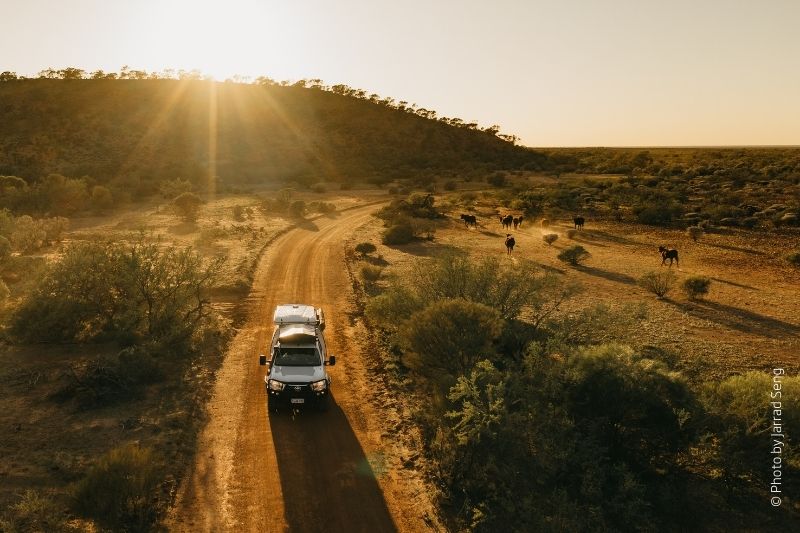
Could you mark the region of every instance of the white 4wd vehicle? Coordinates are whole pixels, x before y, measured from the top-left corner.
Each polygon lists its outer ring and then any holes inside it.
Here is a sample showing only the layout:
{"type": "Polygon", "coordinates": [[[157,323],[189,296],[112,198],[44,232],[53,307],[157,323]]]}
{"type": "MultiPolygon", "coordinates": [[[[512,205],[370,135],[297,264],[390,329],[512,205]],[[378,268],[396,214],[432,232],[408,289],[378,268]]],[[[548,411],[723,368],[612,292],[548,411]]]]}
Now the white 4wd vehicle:
{"type": "Polygon", "coordinates": [[[325,323],[322,310],[309,305],[297,304],[285,304],[276,306],[273,320],[275,328],[269,348],[269,355],[259,355],[259,364],[268,366],[265,379],[269,410],[275,410],[281,404],[297,407],[312,404],[323,411],[327,406],[331,379],[326,370],[326,366],[335,364],[335,355],[327,356],[326,346],[323,334],[325,323]]]}

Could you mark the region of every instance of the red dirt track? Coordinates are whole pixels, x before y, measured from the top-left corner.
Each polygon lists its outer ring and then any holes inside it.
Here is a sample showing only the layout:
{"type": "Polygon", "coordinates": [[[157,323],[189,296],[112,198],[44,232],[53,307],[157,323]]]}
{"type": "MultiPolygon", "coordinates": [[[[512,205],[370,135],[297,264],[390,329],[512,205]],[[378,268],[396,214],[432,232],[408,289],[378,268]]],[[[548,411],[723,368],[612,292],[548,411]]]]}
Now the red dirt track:
{"type": "Polygon", "coordinates": [[[209,420],[200,437],[195,464],[183,482],[167,527],[176,531],[344,531],[351,532],[416,531],[428,529],[414,500],[421,497],[407,479],[385,466],[387,432],[382,426],[382,414],[374,407],[366,362],[354,338],[348,315],[353,308],[352,291],[344,260],[344,240],[371,219],[375,206],[344,211],[336,217],[308,221],[275,240],[262,258],[248,303],[248,318],[231,344],[217,378],[209,410],[209,420]],[[328,350],[337,356],[337,365],[332,368],[332,401],[328,413],[305,411],[294,417],[289,412],[267,413],[263,367],[258,367],[258,356],[268,341],[272,329],[271,318],[275,305],[283,303],[307,303],[322,307],[326,313],[328,350]]]}

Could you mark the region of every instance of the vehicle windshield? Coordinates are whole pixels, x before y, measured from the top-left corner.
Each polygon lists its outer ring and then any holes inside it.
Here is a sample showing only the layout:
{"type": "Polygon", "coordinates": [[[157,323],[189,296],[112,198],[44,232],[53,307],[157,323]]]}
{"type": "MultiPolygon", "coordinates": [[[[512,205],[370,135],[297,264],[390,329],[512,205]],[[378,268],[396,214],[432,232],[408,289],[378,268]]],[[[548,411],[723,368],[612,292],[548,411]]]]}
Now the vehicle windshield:
{"type": "Polygon", "coordinates": [[[278,366],[319,366],[321,363],[317,350],[313,347],[300,348],[296,347],[280,347],[275,349],[275,355],[274,364],[278,366]]]}

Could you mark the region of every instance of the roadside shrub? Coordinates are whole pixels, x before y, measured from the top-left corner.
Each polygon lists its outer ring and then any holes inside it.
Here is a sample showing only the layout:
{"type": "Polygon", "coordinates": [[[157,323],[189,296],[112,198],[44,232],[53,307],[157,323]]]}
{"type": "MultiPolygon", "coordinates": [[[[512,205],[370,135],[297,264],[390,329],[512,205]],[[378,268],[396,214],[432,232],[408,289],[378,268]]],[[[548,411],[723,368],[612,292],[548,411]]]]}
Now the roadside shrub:
{"type": "Polygon", "coordinates": [[[551,234],[547,234],[543,235],[543,239],[546,244],[551,245],[558,239],[558,234],[552,233],[551,234]]]}
{"type": "Polygon", "coordinates": [[[697,242],[699,238],[703,236],[705,232],[702,227],[696,226],[691,226],[687,228],[686,233],[694,242],[697,242]]]}
{"type": "Polygon", "coordinates": [[[375,245],[369,242],[363,242],[356,245],[354,249],[359,254],[363,257],[375,252],[377,249],[375,245]]]}
{"type": "Polygon", "coordinates": [[[540,226],[543,228],[549,227],[550,223],[550,220],[545,218],[542,218],[540,222],[540,226]]]}
{"type": "Polygon", "coordinates": [[[390,245],[400,245],[410,243],[414,238],[414,232],[410,222],[405,222],[391,226],[384,231],[382,238],[383,244],[390,245]]]}
{"type": "Polygon", "coordinates": [[[692,300],[700,299],[704,297],[708,294],[712,279],[704,276],[692,276],[685,279],[682,284],[682,288],[687,297],[692,300]]]}
{"type": "Polygon", "coordinates": [[[673,288],[676,281],[676,275],[670,270],[662,270],[660,271],[652,271],[645,274],[639,279],[639,285],[656,295],[660,299],[664,298],[671,290],[673,288]]]}
{"type": "Polygon", "coordinates": [[[670,489],[680,482],[676,460],[686,449],[689,435],[683,424],[694,408],[694,398],[682,378],[663,363],[617,345],[603,345],[553,357],[533,346],[522,365],[507,369],[482,360],[450,389],[451,410],[443,417],[432,414],[438,427],[434,448],[441,460],[443,485],[457,512],[458,530],[481,531],[624,531],[631,523],[652,523],[664,517],[664,495],[681,506],[690,500],[671,493],[670,489]],[[574,478],[567,472],[581,472],[574,478]]]}
{"type": "Polygon", "coordinates": [[[106,243],[81,243],[69,247],[59,261],[50,265],[43,279],[19,307],[11,319],[11,334],[24,341],[47,342],[77,342],[109,338],[131,343],[137,339],[156,340],[172,347],[176,353],[183,353],[191,345],[194,334],[205,325],[216,320],[208,299],[208,292],[217,276],[223,259],[216,259],[206,265],[192,249],[161,248],[156,244],[140,242],[129,245],[106,243]]]}
{"type": "Polygon", "coordinates": [[[243,221],[244,219],[244,207],[240,205],[235,205],[232,210],[232,215],[234,220],[239,221],[243,221]]]}
{"type": "Polygon", "coordinates": [[[786,257],[787,262],[792,265],[798,267],[800,267],[800,251],[789,253],[786,257]]]}
{"type": "Polygon", "coordinates": [[[198,196],[190,192],[185,192],[177,196],[173,201],[173,205],[177,213],[185,222],[192,223],[196,221],[198,217],[200,208],[202,201],[198,196]]]}
{"type": "Polygon", "coordinates": [[[151,449],[130,444],[113,449],[100,459],[84,478],[78,483],[73,496],[75,513],[94,520],[100,525],[116,531],[124,530],[141,532],[148,531],[157,518],[159,510],[157,489],[161,478],[160,461],[151,449]]]}
{"type": "Polygon", "coordinates": [[[295,218],[303,218],[306,212],[306,205],[305,201],[301,200],[295,200],[289,205],[288,214],[295,218]]]}
{"type": "Polygon", "coordinates": [[[554,275],[544,273],[530,262],[524,261],[512,267],[496,258],[486,258],[477,262],[466,257],[449,254],[432,261],[420,261],[414,264],[410,280],[407,286],[394,285],[385,293],[372,300],[368,306],[368,314],[374,301],[371,316],[385,329],[394,329],[397,323],[407,320],[412,313],[422,309],[432,302],[443,300],[462,299],[480,303],[498,311],[505,320],[514,320],[524,311],[529,322],[535,327],[559,309],[560,305],[577,292],[578,288],[574,285],[566,284],[554,275]]]}
{"type": "Polygon", "coordinates": [[[451,180],[444,182],[443,189],[446,191],[455,191],[457,188],[457,182],[452,180],[451,180]]]}
{"type": "Polygon", "coordinates": [[[360,270],[361,276],[364,281],[369,284],[374,284],[380,279],[383,269],[382,267],[375,265],[366,264],[361,266],[360,270]]]}
{"type": "Polygon", "coordinates": [[[321,183],[316,183],[311,186],[311,190],[316,193],[323,193],[327,192],[328,189],[326,184],[319,182],[321,183]]]}
{"type": "Polygon", "coordinates": [[[579,245],[574,245],[563,250],[558,254],[557,258],[563,262],[576,266],[583,262],[590,257],[591,254],[583,247],[579,245]]]}
{"type": "Polygon", "coordinates": [[[566,235],[569,239],[573,239],[578,233],[579,232],[575,229],[572,228],[565,231],[566,235]]]}
{"type": "Polygon", "coordinates": [[[391,186],[387,188],[387,193],[391,195],[396,195],[400,193],[400,189],[396,186],[391,186]]]}
{"type": "Polygon", "coordinates": [[[314,213],[327,214],[336,211],[336,207],[334,203],[330,202],[318,201],[312,201],[307,204],[307,211],[314,213]]]}
{"type": "Polygon", "coordinates": [[[502,328],[502,319],[497,311],[485,305],[461,299],[447,299],[433,303],[411,316],[399,333],[400,342],[410,351],[415,354],[417,363],[423,370],[432,369],[455,375],[469,371],[476,362],[490,354],[492,341],[500,335],[502,328]]]}

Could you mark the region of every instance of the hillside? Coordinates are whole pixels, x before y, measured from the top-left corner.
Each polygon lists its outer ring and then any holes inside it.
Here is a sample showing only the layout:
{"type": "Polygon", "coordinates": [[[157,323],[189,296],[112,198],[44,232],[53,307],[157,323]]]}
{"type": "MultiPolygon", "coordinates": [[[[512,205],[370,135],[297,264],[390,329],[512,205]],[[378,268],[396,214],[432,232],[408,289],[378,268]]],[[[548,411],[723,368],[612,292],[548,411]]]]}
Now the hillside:
{"type": "Polygon", "coordinates": [[[223,183],[256,183],[273,180],[307,183],[367,179],[387,181],[395,177],[413,177],[420,173],[487,169],[540,168],[546,158],[539,153],[512,144],[496,135],[497,131],[455,126],[429,118],[432,114],[355,96],[297,86],[232,84],[192,80],[69,80],[28,79],[0,83],[0,175],[20,176],[30,183],[53,172],[72,177],[89,176],[99,183],[134,184],[137,188],[164,179],[184,178],[201,185],[212,174],[223,183]]]}

